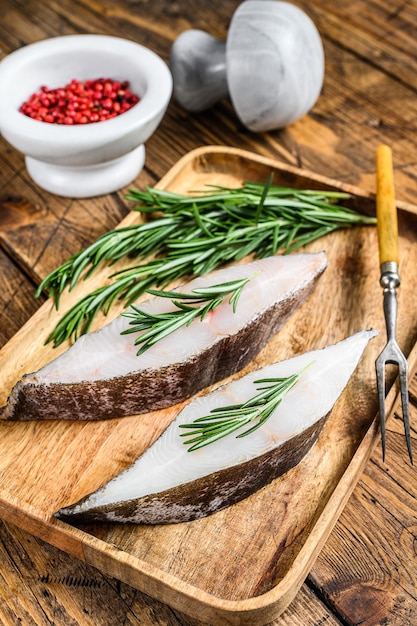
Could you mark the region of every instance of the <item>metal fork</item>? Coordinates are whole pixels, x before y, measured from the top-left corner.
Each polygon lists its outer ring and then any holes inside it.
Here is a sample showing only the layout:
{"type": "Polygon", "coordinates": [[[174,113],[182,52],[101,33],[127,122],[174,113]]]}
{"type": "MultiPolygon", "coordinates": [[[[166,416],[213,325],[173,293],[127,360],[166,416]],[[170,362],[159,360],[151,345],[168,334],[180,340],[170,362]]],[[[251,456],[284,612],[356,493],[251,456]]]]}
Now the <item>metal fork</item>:
{"type": "Polygon", "coordinates": [[[401,284],[398,269],[398,228],[393,176],[392,153],[388,146],[382,145],[377,150],[376,157],[377,201],[377,222],[379,255],[381,276],[380,283],[383,288],[383,304],[387,336],[387,344],[376,361],[376,370],[379,406],[383,460],[385,460],[386,438],[385,387],[385,364],[398,365],[402,410],[405,434],[409,456],[411,464],[413,463],[408,405],[409,401],[408,386],[408,363],[396,340],[397,300],[396,288],[401,284]]]}

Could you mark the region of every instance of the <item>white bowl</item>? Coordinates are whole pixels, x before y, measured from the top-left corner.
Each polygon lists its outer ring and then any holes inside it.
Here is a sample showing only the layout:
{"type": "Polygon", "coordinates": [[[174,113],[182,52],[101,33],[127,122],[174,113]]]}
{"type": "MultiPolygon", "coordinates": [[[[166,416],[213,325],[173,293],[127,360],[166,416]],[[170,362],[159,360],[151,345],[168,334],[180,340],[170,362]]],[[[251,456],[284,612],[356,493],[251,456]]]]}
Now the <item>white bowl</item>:
{"type": "Polygon", "coordinates": [[[6,140],[24,155],[29,174],[40,187],[55,194],[71,197],[89,197],[113,192],[132,182],[143,168],[145,157],[144,144],[157,128],[167,109],[172,93],[172,78],[168,67],[160,57],[145,47],[132,41],[110,36],[94,35],[70,35],[40,41],[26,46],[8,55],[0,64],[0,131],[6,140]],[[130,90],[140,97],[140,101],[129,110],[109,120],[81,125],[68,126],[35,120],[19,112],[20,105],[43,85],[52,89],[64,86],[74,78],[81,81],[100,78],[128,81],[130,90]]]}

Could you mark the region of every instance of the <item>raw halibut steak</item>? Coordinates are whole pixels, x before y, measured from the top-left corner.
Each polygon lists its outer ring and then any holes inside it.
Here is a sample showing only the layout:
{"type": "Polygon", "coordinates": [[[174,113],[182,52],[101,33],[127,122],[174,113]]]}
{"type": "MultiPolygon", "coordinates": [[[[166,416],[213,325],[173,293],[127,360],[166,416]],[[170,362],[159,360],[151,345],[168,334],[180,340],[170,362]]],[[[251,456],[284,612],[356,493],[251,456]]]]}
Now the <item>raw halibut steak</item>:
{"type": "MultiPolygon", "coordinates": [[[[134,342],[138,334],[121,335],[129,326],[129,319],[122,315],[99,330],[82,336],[64,353],[36,372],[23,376],[12,390],[6,406],[0,409],[0,418],[8,420],[57,419],[94,420],[132,415],[164,408],[186,399],[208,386],[238,371],[251,361],[311,293],[317,280],[328,264],[324,253],[314,253],[272,257],[215,271],[192,281],[177,290],[188,294],[196,287],[209,286],[256,275],[244,286],[235,313],[227,298],[202,320],[196,319],[187,327],[183,327],[158,342],[140,356],[136,354],[138,349],[134,342]]],[[[154,314],[174,310],[175,306],[170,299],[154,296],[139,304],[140,309],[154,314]]]]}
{"type": "Polygon", "coordinates": [[[71,506],[61,509],[55,516],[68,521],[104,521],[149,524],[183,522],[207,516],[247,497],[299,463],[317,439],[329,413],[348,382],[369,340],[378,333],[371,330],[359,332],[336,344],[267,366],[191,401],[155,442],[129,467],[98,490],[71,506]],[[254,382],[263,379],[286,377],[300,372],[305,368],[294,387],[287,392],[281,403],[260,427],[242,438],[236,438],[237,433],[248,430],[248,425],[198,450],[189,451],[181,434],[185,430],[179,426],[209,414],[212,409],[247,402],[254,394],[254,382]]]}

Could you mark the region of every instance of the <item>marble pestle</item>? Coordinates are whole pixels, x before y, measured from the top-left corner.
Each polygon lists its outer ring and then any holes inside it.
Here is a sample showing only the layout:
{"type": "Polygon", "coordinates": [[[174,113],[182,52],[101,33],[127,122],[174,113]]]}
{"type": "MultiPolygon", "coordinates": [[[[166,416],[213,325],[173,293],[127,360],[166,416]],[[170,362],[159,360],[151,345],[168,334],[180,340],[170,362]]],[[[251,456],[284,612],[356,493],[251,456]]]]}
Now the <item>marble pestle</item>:
{"type": "Polygon", "coordinates": [[[226,41],[222,41],[201,30],[189,30],[182,33],[173,44],[170,57],[170,64],[173,77],[175,98],[184,109],[191,112],[204,111],[225,97],[230,97],[235,112],[244,126],[253,132],[262,132],[285,127],[300,118],[312,108],[320,95],[324,78],[324,55],[322,43],[318,30],[309,16],[295,5],[280,0],[246,0],[236,9],[230,24],[226,41]]]}

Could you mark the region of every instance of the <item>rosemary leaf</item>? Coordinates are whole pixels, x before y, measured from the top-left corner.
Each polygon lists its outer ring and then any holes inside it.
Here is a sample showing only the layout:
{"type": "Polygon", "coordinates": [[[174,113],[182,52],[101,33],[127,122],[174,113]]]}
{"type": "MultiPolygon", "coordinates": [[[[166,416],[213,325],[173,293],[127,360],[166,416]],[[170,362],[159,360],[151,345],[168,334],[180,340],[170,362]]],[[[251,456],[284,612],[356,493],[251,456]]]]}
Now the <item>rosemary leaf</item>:
{"type": "Polygon", "coordinates": [[[256,210],[255,219],[256,224],[260,223],[259,222],[260,216],[267,197],[268,192],[271,186],[273,178],[273,173],[271,173],[262,191],[262,192],[258,206],[256,210]]]}

